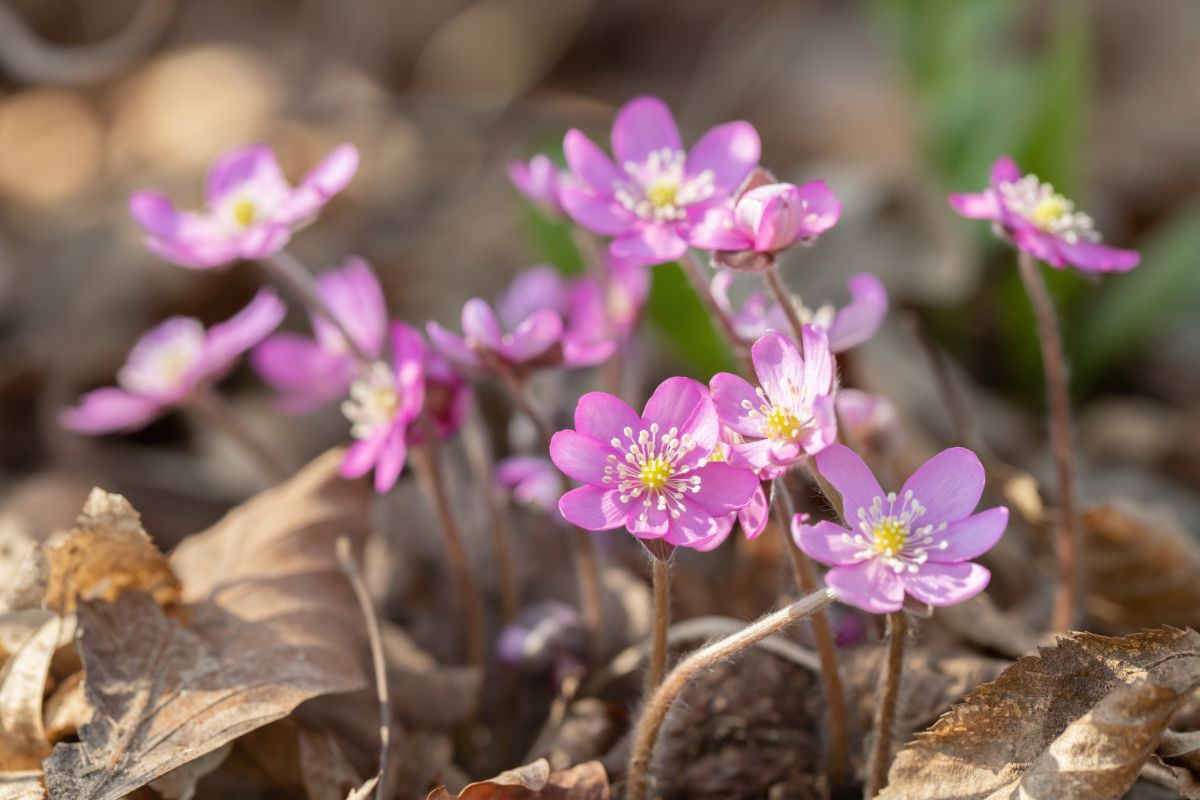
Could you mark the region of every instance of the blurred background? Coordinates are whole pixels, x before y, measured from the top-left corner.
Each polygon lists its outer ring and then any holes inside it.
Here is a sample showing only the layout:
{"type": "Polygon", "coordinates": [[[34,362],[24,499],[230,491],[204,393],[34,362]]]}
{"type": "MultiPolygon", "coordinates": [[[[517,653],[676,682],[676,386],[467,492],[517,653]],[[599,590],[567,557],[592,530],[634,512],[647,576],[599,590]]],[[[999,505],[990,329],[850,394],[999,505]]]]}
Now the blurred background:
{"type": "MultiPolygon", "coordinates": [[[[688,142],[716,123],[744,117],[763,135],[763,162],[789,181],[827,178],[845,206],[842,222],[817,248],[792,255],[787,278],[812,303],[844,299],[844,279],[854,272],[874,271],[890,290],[896,314],[853,365],[856,381],[892,396],[922,437],[954,438],[913,325],[926,330],[949,355],[980,430],[1002,456],[1041,473],[1045,468],[1041,378],[1032,321],[1008,251],[993,241],[985,224],[958,220],[945,205],[945,192],[981,188],[992,160],[1006,151],[1090,211],[1110,243],[1144,251],[1140,269],[1099,282],[1053,273],[1076,383],[1085,497],[1117,492],[1167,500],[1191,523],[1200,520],[1200,167],[1200,5],[1192,0],[1057,2],[926,0],[768,1],[503,0],[419,2],[368,0],[0,0],[0,484],[7,523],[41,531],[70,519],[93,482],[137,496],[149,528],[167,539],[198,529],[255,484],[248,466],[174,415],[133,436],[88,440],[59,431],[53,414],[84,390],[109,382],[138,334],[172,313],[219,321],[244,304],[261,280],[251,267],[197,273],[169,265],[144,250],[125,203],[134,188],[158,187],[186,206],[198,204],[205,166],[222,150],[255,139],[272,144],[293,179],[338,141],[353,141],[363,153],[360,174],[317,224],[298,235],[290,250],[314,270],[358,253],[379,270],[395,313],[419,325],[429,317],[453,322],[465,298],[494,295],[517,270],[543,260],[578,267],[567,230],[536,215],[511,189],[503,171],[509,159],[558,150],[564,130],[576,125],[604,142],[614,109],[634,94],[657,93],[675,109],[688,142]]],[[[645,340],[645,384],[671,370],[707,377],[725,358],[677,270],[657,267],[645,340]]],[[[273,415],[269,397],[244,367],[226,387],[241,411],[296,459],[311,455],[346,435],[336,408],[304,425],[273,415]]]]}

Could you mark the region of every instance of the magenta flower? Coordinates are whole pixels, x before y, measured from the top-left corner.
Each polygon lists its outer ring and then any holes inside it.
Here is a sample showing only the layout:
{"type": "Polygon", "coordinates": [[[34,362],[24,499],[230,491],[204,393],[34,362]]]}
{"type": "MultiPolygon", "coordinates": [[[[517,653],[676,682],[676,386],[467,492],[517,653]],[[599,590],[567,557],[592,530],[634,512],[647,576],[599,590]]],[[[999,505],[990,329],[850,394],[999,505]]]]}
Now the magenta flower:
{"type": "MultiPolygon", "coordinates": [[[[888,295],[881,282],[869,272],[853,275],[846,283],[852,300],[840,309],[828,303],[813,310],[796,301],[796,307],[802,320],[822,328],[828,332],[830,349],[834,353],[843,352],[868,340],[876,333],[886,317],[889,304],[888,295]]],[[[744,341],[751,342],[768,332],[773,331],[790,335],[791,328],[782,308],[768,298],[764,292],[756,291],[747,296],[740,310],[735,308],[730,297],[730,290],[736,274],[723,269],[712,278],[711,290],[717,303],[733,321],[736,332],[744,341]]]]}
{"type": "Polygon", "coordinates": [[[402,323],[393,323],[391,327],[392,360],[390,366],[383,361],[376,362],[350,385],[349,397],[341,406],[342,412],[351,423],[351,435],[357,440],[347,451],[340,468],[340,474],[347,478],[357,478],[374,469],[376,491],[383,494],[395,484],[404,466],[409,440],[409,429],[418,419],[425,404],[425,345],[418,331],[402,323]]]}
{"type": "Polygon", "coordinates": [[[760,482],[752,472],[708,460],[718,443],[719,425],[714,407],[703,384],[677,376],[662,382],[648,401],[641,417],[620,399],[603,392],[584,394],[575,411],[576,430],[561,430],[551,439],[550,456],[556,466],[571,478],[585,484],[562,495],[558,506],[565,519],[586,530],[609,530],[624,526],[639,539],[660,539],[672,545],[708,550],[727,536],[732,526],[734,513],[752,501],[760,482]]]}
{"type": "MultiPolygon", "coordinates": [[[[252,364],[264,381],[282,393],[280,407],[286,413],[302,413],[314,410],[341,397],[359,372],[358,362],[340,330],[321,315],[309,314],[315,338],[292,333],[279,333],[267,339],[251,353],[252,364]]],[[[382,351],[387,329],[387,311],[381,286],[367,263],[359,258],[348,258],[342,267],[325,271],[316,278],[316,292],[345,327],[361,351],[370,358],[378,358],[382,351]]]]}
{"type": "Polygon", "coordinates": [[[536,155],[529,162],[515,161],[509,164],[507,172],[510,181],[519,193],[550,217],[562,217],[564,212],[560,199],[560,188],[568,178],[568,174],[563,171],[546,155],[536,155]]]}
{"type": "Polygon", "coordinates": [[[273,152],[266,145],[252,144],[223,153],[213,164],[206,179],[204,208],[199,211],[179,211],[164,194],[151,191],[135,192],[129,202],[130,213],[146,234],[146,246],[165,259],[184,267],[203,269],[223,266],[239,259],[262,259],[275,254],[287,244],[293,231],[311,221],[325,204],[346,186],[357,170],[359,154],[354,146],[344,143],[333,150],[294,187],[287,183],[273,152]]]}
{"type": "Polygon", "coordinates": [[[952,605],[971,598],[985,588],[991,576],[987,569],[969,561],[993,547],[1006,529],[1009,510],[1000,506],[975,514],[985,483],[984,469],[975,453],[963,448],[948,448],[929,460],[907,479],[899,493],[884,493],[868,467],[853,451],[842,445],[833,445],[815,458],[818,471],[842,497],[843,515],[850,528],[825,521],[810,526],[797,516],[793,523],[793,535],[798,546],[813,559],[833,567],[826,576],[826,584],[837,592],[839,600],[872,613],[888,613],[901,609],[905,593],[932,606],[952,605]]]}
{"type": "MultiPolygon", "coordinates": [[[[770,504],[760,483],[750,502],[736,512],[736,518],[746,539],[751,541],[759,536],[765,528],[770,516],[770,504]]],[[[717,446],[709,456],[709,462],[729,462],[733,454],[733,446],[740,444],[744,441],[741,436],[722,424],[717,446]]],[[[721,543],[717,542],[714,547],[721,543]]]]}
{"type": "Polygon", "coordinates": [[[1091,216],[1076,210],[1073,203],[1031,174],[1022,176],[1013,159],[1002,155],[991,168],[989,187],[980,193],[952,194],[948,198],[951,206],[965,218],[992,220],[1000,233],[1011,240],[1019,249],[1055,268],[1071,265],[1084,272],[1129,271],[1140,263],[1140,254],[1136,251],[1113,248],[1101,244],[1091,216]]]}
{"type": "Polygon", "coordinates": [[[687,252],[689,224],[698,223],[709,209],[726,204],[758,161],[760,153],[759,135],[748,122],[730,122],[709,130],[689,151],[685,151],[673,115],[662,101],[653,97],[636,97],[621,108],[614,121],[611,138],[616,164],[580,130],[570,130],[564,140],[564,152],[574,180],[560,187],[560,200],[565,210],[577,223],[599,234],[615,237],[610,248],[615,255],[649,265],[675,260],[687,252]]]}
{"type": "Polygon", "coordinates": [[[497,465],[496,476],[497,484],[510,492],[513,499],[517,504],[541,510],[554,519],[561,521],[561,517],[558,512],[558,502],[561,492],[562,483],[560,474],[549,459],[542,457],[517,455],[506,458],[497,465]]]}
{"type": "MultiPolygon", "coordinates": [[[[450,363],[435,350],[426,346],[422,343],[424,350],[425,391],[424,410],[429,416],[435,433],[441,441],[453,436],[461,427],[469,412],[472,395],[470,386],[450,363]]],[[[422,442],[421,426],[414,426],[409,429],[408,440],[410,444],[422,442]]]]}
{"type": "Polygon", "coordinates": [[[117,386],[98,389],[84,394],[77,405],[60,413],[59,420],[63,426],[77,433],[96,434],[134,430],[146,425],[173,407],[186,403],[194,392],[219,380],[226,374],[240,355],[258,343],[280,324],[286,313],[285,303],[272,291],[263,288],[245,308],[230,319],[207,330],[197,319],[174,316],[142,336],[130,352],[124,366],[117,372],[117,386]]]}
{"type": "Polygon", "coordinates": [[[752,346],[751,357],[762,388],[753,386],[738,375],[719,372],[710,382],[712,397],[721,422],[747,441],[733,445],[733,464],[749,466],[767,478],[773,477],[812,454],[816,454],[835,441],[837,428],[834,394],[834,363],[824,329],[805,324],[803,331],[804,356],[793,341],[782,334],[768,332],[752,346]]]}
{"type": "Polygon", "coordinates": [[[759,271],[771,268],[778,252],[809,242],[834,226],[840,217],[841,205],[823,181],[814,181],[800,186],[787,183],[769,183],[755,186],[741,193],[732,206],[717,206],[709,209],[701,220],[690,230],[689,243],[697,247],[717,251],[717,264],[741,271],[759,271]]]}
{"type": "Polygon", "coordinates": [[[627,260],[615,258],[610,255],[606,264],[605,286],[601,286],[601,281],[591,276],[579,278],[569,282],[566,288],[566,303],[567,335],[576,337],[582,341],[599,341],[615,337],[620,340],[627,339],[633,331],[649,293],[650,277],[646,267],[627,260]]]}

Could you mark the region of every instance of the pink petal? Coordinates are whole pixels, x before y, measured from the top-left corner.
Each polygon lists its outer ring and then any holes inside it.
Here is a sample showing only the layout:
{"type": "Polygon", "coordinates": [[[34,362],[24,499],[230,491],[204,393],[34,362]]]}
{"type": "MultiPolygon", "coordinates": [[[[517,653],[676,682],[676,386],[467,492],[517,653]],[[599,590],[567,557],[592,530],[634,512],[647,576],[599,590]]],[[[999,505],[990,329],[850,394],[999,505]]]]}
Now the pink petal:
{"type": "Polygon", "coordinates": [[[702,509],[687,505],[677,517],[668,517],[668,525],[663,539],[668,543],[676,546],[687,547],[705,552],[716,548],[727,538],[732,529],[734,518],[732,514],[714,517],[702,509]]]}
{"type": "Polygon", "coordinates": [[[912,491],[914,496],[927,510],[921,520],[924,524],[956,521],[968,516],[977,506],[983,491],[985,480],[984,469],[978,457],[966,448],[956,447],[944,450],[928,460],[912,474],[904,484],[900,493],[901,500],[908,491],[912,491]]]}
{"type": "Polygon", "coordinates": [[[801,392],[808,392],[805,371],[805,363],[795,343],[789,338],[781,334],[772,332],[760,337],[752,347],[751,353],[754,366],[763,389],[771,404],[791,409],[800,403],[801,392]]]}
{"type": "Polygon", "coordinates": [[[859,509],[869,508],[874,498],[885,496],[874,476],[863,460],[848,447],[838,444],[833,444],[814,457],[819,474],[838,492],[842,499],[843,517],[853,523],[858,517],[859,509]]]}
{"type": "MultiPolygon", "coordinates": [[[[814,325],[806,324],[802,326],[803,364],[803,381],[801,395],[806,399],[829,393],[833,387],[834,363],[829,343],[829,336],[823,329],[814,325]]],[[[793,341],[789,338],[784,338],[785,343],[791,345],[793,341]]]]}
{"type": "Polygon", "coordinates": [[[380,433],[368,438],[357,441],[347,451],[339,468],[339,474],[343,477],[351,479],[363,476],[373,468],[387,442],[388,438],[386,433],[380,433]]]}
{"type": "Polygon", "coordinates": [[[652,499],[647,507],[645,497],[631,500],[629,507],[629,513],[625,523],[629,532],[636,537],[654,539],[663,538],[671,528],[671,515],[665,508],[660,509],[652,499]]]}
{"type": "Polygon", "coordinates": [[[483,364],[476,354],[466,343],[464,339],[450,332],[435,322],[430,321],[426,326],[426,331],[434,347],[448,360],[458,368],[470,373],[477,373],[483,369],[483,364]]]}
{"type": "Polygon", "coordinates": [[[726,206],[707,206],[696,208],[690,208],[688,212],[688,224],[683,234],[688,244],[697,248],[709,250],[738,251],[750,249],[754,246],[754,240],[736,227],[732,210],[726,206]]]}
{"type": "Polygon", "coordinates": [[[279,326],[286,314],[286,305],[272,289],[261,289],[245,308],[227,321],[212,326],[206,334],[203,355],[194,377],[216,377],[222,374],[240,355],[261,342],[279,326]]]}
{"type": "Polygon", "coordinates": [[[461,313],[461,323],[464,337],[469,347],[481,346],[489,350],[500,351],[503,347],[503,332],[494,311],[485,301],[474,297],[465,304],[461,313]]]}
{"type": "Polygon", "coordinates": [[[591,486],[585,486],[569,491],[560,498],[558,506],[561,514],[571,523],[586,530],[609,530],[623,526],[629,514],[629,505],[620,501],[619,492],[612,490],[605,490],[591,486]]]}
{"type": "Polygon", "coordinates": [[[536,311],[547,309],[561,313],[565,312],[567,291],[561,273],[553,267],[545,265],[539,265],[523,271],[514,278],[495,304],[497,314],[502,324],[511,329],[536,311]]]}
{"type": "Polygon", "coordinates": [[[292,234],[291,228],[286,224],[271,222],[254,226],[239,236],[231,240],[237,246],[238,256],[248,260],[260,260],[275,254],[287,244],[292,234]]]}
{"type": "MultiPolygon", "coordinates": [[[[733,528],[734,517],[731,515],[723,518],[713,519],[706,523],[705,534],[697,537],[697,533],[702,529],[700,525],[690,525],[690,529],[685,535],[691,537],[687,544],[676,546],[685,546],[698,552],[709,552],[720,546],[728,537],[733,528]]],[[[665,538],[669,543],[673,537],[670,531],[665,538]]],[[[752,535],[746,538],[754,538],[752,535]]]]}
{"type": "Polygon", "coordinates": [[[935,533],[935,539],[946,542],[946,549],[938,549],[937,545],[928,550],[930,560],[942,563],[959,562],[978,557],[992,548],[999,540],[1005,531],[1008,521],[1008,509],[1003,507],[995,507],[950,523],[943,531],[935,533]]]}
{"type": "Polygon", "coordinates": [[[629,259],[640,265],[648,266],[672,262],[684,256],[688,248],[686,241],[679,234],[675,226],[669,225],[647,224],[634,234],[615,239],[610,245],[610,252],[617,258],[629,259]]]}
{"type": "Polygon", "coordinates": [[[998,221],[1001,215],[994,190],[989,189],[979,193],[951,193],[947,199],[951,207],[960,215],[967,218],[998,221]]]}
{"type": "Polygon", "coordinates": [[[609,456],[614,454],[614,450],[608,442],[595,439],[570,430],[562,430],[554,434],[551,440],[549,451],[551,459],[555,466],[573,480],[586,484],[601,486],[605,484],[606,470],[610,465],[609,456]]]}
{"type": "Polygon", "coordinates": [[[375,489],[377,493],[384,494],[392,488],[398,479],[404,465],[406,457],[406,446],[404,425],[394,425],[384,439],[384,443],[378,457],[375,467],[375,489]]]}
{"type": "Polygon", "coordinates": [[[580,131],[573,129],[565,134],[563,146],[565,159],[572,172],[594,194],[603,199],[612,199],[615,185],[621,179],[621,175],[608,156],[599,147],[580,131]]]}
{"type": "Polygon", "coordinates": [[[799,186],[797,195],[800,207],[799,235],[807,239],[826,232],[837,224],[840,217],[842,205],[824,180],[815,180],[799,186]]]}
{"type": "Polygon", "coordinates": [[[570,367],[587,367],[599,364],[607,360],[617,349],[617,342],[613,340],[603,341],[591,341],[582,339],[570,334],[563,336],[563,365],[570,367]]]}
{"type": "Polygon", "coordinates": [[[712,128],[693,145],[687,157],[686,172],[688,176],[696,176],[709,169],[713,173],[715,189],[718,195],[726,195],[737,189],[759,160],[761,149],[760,139],[754,127],[747,122],[737,121],[723,124],[712,128]]]}
{"type": "Polygon", "coordinates": [[[129,202],[129,212],[136,223],[148,234],[163,239],[172,238],[180,223],[180,215],[171,200],[161,193],[150,191],[139,191],[131,195],[129,202]]]}
{"type": "Polygon", "coordinates": [[[775,441],[770,439],[761,439],[754,441],[732,445],[731,463],[735,466],[746,467],[755,470],[764,478],[773,477],[774,473],[781,472],[773,457],[775,441]]]}
{"type": "Polygon", "coordinates": [[[834,566],[854,564],[862,560],[863,546],[850,541],[853,535],[851,531],[846,528],[829,521],[821,521],[813,525],[804,524],[807,515],[797,513],[792,520],[792,537],[798,547],[811,558],[823,564],[834,566]]]}
{"type": "Polygon", "coordinates": [[[164,411],[165,407],[161,400],[133,394],[115,387],[107,387],[88,392],[81,397],[76,406],[62,410],[57,417],[63,427],[74,432],[84,434],[99,434],[139,429],[152,421],[164,411]]]}
{"type": "Polygon", "coordinates": [[[900,610],[903,605],[905,585],[893,570],[878,560],[872,559],[854,564],[834,566],[826,575],[825,584],[836,591],[840,601],[871,613],[889,613],[900,610]]]}
{"type": "Polygon", "coordinates": [[[306,174],[278,213],[278,218],[289,223],[299,222],[311,218],[352,180],[359,166],[359,152],[353,144],[345,143],[334,148],[306,174]]]}
{"type": "Polygon", "coordinates": [[[205,198],[210,205],[218,202],[230,192],[252,179],[279,186],[286,186],[286,181],[272,150],[266,144],[254,143],[224,152],[214,160],[207,175],[205,189],[205,198]]]}
{"type": "Polygon", "coordinates": [[[723,516],[742,508],[753,500],[755,492],[762,488],[758,477],[748,470],[733,467],[726,463],[714,462],[691,472],[690,475],[700,477],[701,487],[699,492],[687,495],[686,502],[697,506],[714,516],[723,516]]]}
{"type": "Polygon", "coordinates": [[[642,429],[641,417],[622,400],[610,394],[599,392],[591,392],[582,396],[578,402],[575,413],[575,428],[581,434],[607,443],[614,437],[625,441],[627,437],[624,431],[627,427],[635,434],[642,429]]]}
{"type": "Polygon", "coordinates": [[[561,316],[555,311],[545,309],[533,313],[514,329],[510,335],[510,343],[502,345],[500,352],[512,362],[519,363],[532,359],[541,354],[560,341],[562,335],[563,325],[561,316]]]}
{"type": "MultiPolygon", "coordinates": [[[[341,267],[325,271],[316,278],[317,293],[348,331],[355,343],[370,356],[376,357],[381,351],[387,325],[387,309],[381,285],[367,262],[359,257],[349,257],[341,267]]],[[[345,348],[341,331],[322,316],[312,315],[311,323],[320,342],[331,349],[340,350],[345,348]]]]}
{"type": "Polygon", "coordinates": [[[575,186],[563,186],[560,193],[560,200],[565,211],[575,222],[587,229],[606,236],[623,236],[632,230],[636,220],[630,212],[610,197],[605,197],[575,186]]]}
{"type": "Polygon", "coordinates": [[[254,369],[267,384],[284,393],[280,404],[286,413],[305,413],[337,399],[344,394],[355,375],[356,367],[353,357],[331,352],[319,346],[310,338],[284,332],[269,338],[252,350],[250,360],[254,369]]]}
{"type": "Polygon", "coordinates": [[[1140,252],[1115,248],[1094,242],[1082,241],[1071,243],[1059,240],[1056,247],[1065,261],[1085,272],[1124,272],[1135,268],[1140,262],[1140,252]]]}
{"type": "Polygon", "coordinates": [[[1010,156],[1004,155],[996,160],[991,168],[989,176],[989,183],[993,189],[998,188],[1000,184],[1018,181],[1021,177],[1021,173],[1014,160],[1010,156]]]}
{"type": "Polygon", "coordinates": [[[813,423],[800,443],[804,452],[810,455],[816,455],[837,441],[838,424],[835,395],[827,394],[816,397],[812,404],[813,423]]]}
{"type": "Polygon", "coordinates": [[[711,395],[719,418],[726,426],[741,435],[753,438],[765,437],[764,424],[764,417],[757,411],[764,402],[757,394],[754,387],[740,376],[729,373],[719,373],[710,380],[711,395]]]}
{"type": "Polygon", "coordinates": [[[905,590],[915,598],[932,606],[949,606],[965,601],[978,594],[985,589],[990,579],[990,572],[983,566],[969,562],[964,562],[949,564],[928,562],[920,566],[917,574],[905,572],[901,578],[905,590]]]}
{"type": "Polygon", "coordinates": [[[744,536],[748,540],[752,540],[758,537],[765,528],[769,518],[770,508],[766,495],[760,484],[749,503],[737,512],[737,518],[744,536]]]}
{"type": "MultiPolygon", "coordinates": [[[[672,377],[662,382],[656,389],[644,407],[641,427],[648,429],[656,422],[662,434],[673,428],[679,429],[680,433],[686,432],[685,427],[702,404],[712,405],[708,400],[707,388],[695,380],[683,377],[672,377]]],[[[712,422],[716,423],[714,410],[712,422]]]]}
{"type": "Polygon", "coordinates": [[[833,353],[845,351],[866,341],[878,330],[887,314],[888,306],[888,296],[881,282],[873,274],[861,273],[851,277],[847,284],[852,300],[837,312],[829,328],[829,346],[833,353]]]}
{"type": "Polygon", "coordinates": [[[639,165],[654,151],[665,149],[679,152],[683,149],[681,139],[672,114],[666,105],[658,97],[640,96],[629,101],[619,110],[612,127],[612,148],[619,166],[631,162],[639,165]]]}
{"type": "Polygon", "coordinates": [[[1015,231],[1012,238],[1019,249],[1055,268],[1061,268],[1066,264],[1058,246],[1058,241],[1054,236],[1042,232],[1030,227],[1025,227],[1015,231]]]}

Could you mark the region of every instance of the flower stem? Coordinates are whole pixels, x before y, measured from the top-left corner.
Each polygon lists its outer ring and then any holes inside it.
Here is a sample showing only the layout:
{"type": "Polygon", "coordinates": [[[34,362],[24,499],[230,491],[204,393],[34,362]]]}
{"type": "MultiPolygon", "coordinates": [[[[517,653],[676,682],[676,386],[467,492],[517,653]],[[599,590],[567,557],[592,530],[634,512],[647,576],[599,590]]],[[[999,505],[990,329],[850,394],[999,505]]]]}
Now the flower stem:
{"type": "Polygon", "coordinates": [[[492,545],[496,560],[496,571],[500,590],[503,620],[505,624],[513,623],[519,611],[519,590],[514,577],[511,555],[508,546],[505,501],[501,490],[495,485],[493,457],[478,409],[474,409],[463,429],[463,439],[468,459],[479,491],[483,493],[487,508],[492,545]]]}
{"type": "MultiPolygon", "coordinates": [[[[826,697],[830,741],[829,760],[829,778],[834,787],[840,786],[845,777],[848,757],[848,726],[846,706],[834,640],[827,615],[821,610],[812,615],[811,622],[816,646],[821,665],[821,674],[826,697]]],[[[785,549],[788,553],[796,583],[802,593],[809,594],[817,590],[818,583],[811,561],[795,544],[789,534],[791,520],[796,512],[784,479],[775,479],[773,490],[776,516],[785,549]]]]}
{"type": "Polygon", "coordinates": [[[442,473],[440,450],[436,436],[427,423],[424,433],[424,441],[414,449],[413,465],[419,481],[437,515],[445,551],[455,581],[463,611],[465,643],[468,664],[482,668],[486,661],[486,643],[483,622],[483,608],[478,586],[460,532],[452,503],[446,491],[442,473]]]}
{"type": "Polygon", "coordinates": [[[708,312],[711,318],[716,322],[733,354],[748,376],[754,374],[753,366],[746,351],[745,344],[738,335],[733,321],[719,305],[713,295],[703,266],[693,251],[689,250],[680,261],[681,268],[691,283],[695,292],[708,312]]]}
{"type": "Polygon", "coordinates": [[[904,610],[890,613],[887,618],[888,640],[886,659],[879,686],[873,725],[873,741],[867,767],[867,780],[863,793],[864,800],[870,800],[887,785],[887,774],[891,759],[891,748],[899,686],[902,672],[905,641],[907,630],[907,619],[904,610]]]}
{"type": "Polygon", "coordinates": [[[312,314],[322,317],[338,329],[355,359],[363,366],[369,366],[373,361],[361,348],[347,328],[320,296],[316,289],[312,276],[297,260],[284,250],[279,252],[258,262],[271,277],[299,299],[312,314]]]}
{"type": "Polygon", "coordinates": [[[1058,474],[1060,517],[1056,548],[1058,580],[1051,626],[1054,631],[1067,631],[1074,625],[1077,600],[1077,556],[1079,545],[1074,506],[1071,443],[1071,416],[1067,374],[1059,326],[1048,290],[1035,258],[1021,251],[1018,258],[1019,272],[1034,311],[1040,343],[1047,392],[1049,399],[1052,446],[1058,474]]]}
{"type": "MultiPolygon", "coordinates": [[[[588,642],[589,663],[592,668],[598,667],[600,660],[600,637],[603,625],[603,616],[600,574],[597,553],[589,532],[577,529],[577,534],[572,540],[576,575],[579,582],[580,606],[588,642]]],[[[502,378],[514,403],[531,422],[537,430],[541,452],[548,454],[553,431],[549,421],[545,418],[529,398],[524,382],[510,372],[500,369],[502,378]]],[[[569,477],[562,473],[561,478],[563,493],[573,489],[569,477]]]]}
{"type": "Polygon", "coordinates": [[[280,482],[287,478],[290,472],[275,454],[258,439],[230,408],[220,396],[209,387],[201,387],[190,396],[189,405],[205,421],[239,444],[271,484],[280,482]]]}
{"type": "Polygon", "coordinates": [[[651,653],[646,683],[646,697],[650,697],[661,683],[665,671],[667,644],[670,614],[670,561],[651,556],[653,573],[654,623],[651,653]]]}
{"type": "Polygon", "coordinates": [[[382,800],[386,797],[385,786],[388,774],[387,767],[390,747],[391,715],[387,673],[380,626],[372,601],[363,581],[349,541],[346,537],[339,537],[336,543],[336,552],[339,564],[353,590],[363,616],[370,648],[380,717],[380,746],[376,800],[382,800]]]}
{"type": "Polygon", "coordinates": [[[797,346],[801,346],[803,339],[803,321],[799,314],[794,300],[784,284],[777,265],[773,265],[763,273],[764,280],[787,319],[797,346]]]}
{"type": "Polygon", "coordinates": [[[740,652],[824,608],[836,600],[835,591],[826,587],[747,625],[737,632],[691,653],[673,669],[649,700],[636,729],[626,788],[628,800],[646,800],[648,785],[648,770],[659,732],[674,701],[684,687],[701,672],[715,663],[740,652]]]}

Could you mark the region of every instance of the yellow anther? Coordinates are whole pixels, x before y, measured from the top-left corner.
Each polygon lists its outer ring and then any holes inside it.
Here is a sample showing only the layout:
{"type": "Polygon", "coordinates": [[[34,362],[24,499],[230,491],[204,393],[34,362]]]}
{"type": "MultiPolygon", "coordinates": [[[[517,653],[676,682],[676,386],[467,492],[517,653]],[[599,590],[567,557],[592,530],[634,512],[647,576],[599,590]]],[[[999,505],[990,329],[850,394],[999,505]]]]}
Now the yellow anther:
{"type": "Polygon", "coordinates": [[[878,521],[873,528],[874,538],[874,549],[881,555],[888,557],[895,557],[903,548],[906,542],[908,534],[907,528],[898,519],[888,516],[878,521]]]}
{"type": "Polygon", "coordinates": [[[242,227],[250,227],[255,221],[257,212],[253,202],[247,199],[243,198],[237,200],[233,203],[232,210],[233,217],[237,224],[242,227]]]}
{"type": "Polygon", "coordinates": [[[651,490],[658,490],[664,487],[673,474],[672,466],[662,458],[655,457],[646,461],[642,466],[639,473],[639,478],[644,487],[651,490]]]}

